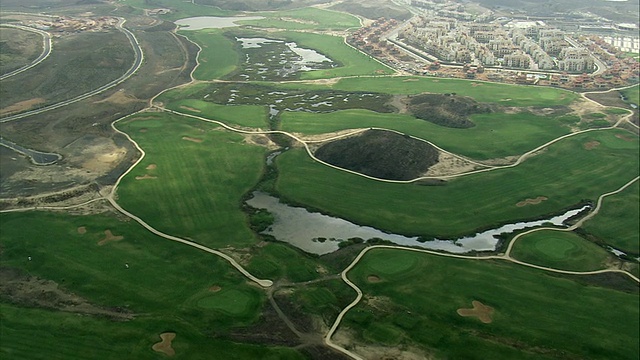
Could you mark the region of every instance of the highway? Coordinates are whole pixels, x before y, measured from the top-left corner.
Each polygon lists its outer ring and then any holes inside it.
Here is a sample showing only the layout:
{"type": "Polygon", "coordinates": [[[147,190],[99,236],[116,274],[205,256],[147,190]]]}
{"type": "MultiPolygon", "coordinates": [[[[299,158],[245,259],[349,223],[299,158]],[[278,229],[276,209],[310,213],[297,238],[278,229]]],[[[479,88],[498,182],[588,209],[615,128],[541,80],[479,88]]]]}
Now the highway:
{"type": "Polygon", "coordinates": [[[9,116],[0,118],[0,123],[3,123],[18,120],[29,116],[38,114],[65,106],[73,103],[78,102],[105,91],[123,82],[133,75],[140,67],[144,57],[143,52],[137,39],[134,34],[122,25],[127,21],[120,17],[116,27],[126,35],[135,53],[135,60],[131,67],[120,77],[112,81],[93,90],[70,99],[36,109],[9,116]]]}
{"type": "Polygon", "coordinates": [[[31,32],[39,34],[43,37],[43,50],[41,54],[33,61],[29,64],[5,74],[0,75],[0,81],[23,72],[37,65],[44,60],[50,55],[52,48],[52,42],[51,37],[49,33],[41,30],[25,26],[20,25],[8,24],[0,24],[0,26],[5,27],[14,28],[31,32]]]}

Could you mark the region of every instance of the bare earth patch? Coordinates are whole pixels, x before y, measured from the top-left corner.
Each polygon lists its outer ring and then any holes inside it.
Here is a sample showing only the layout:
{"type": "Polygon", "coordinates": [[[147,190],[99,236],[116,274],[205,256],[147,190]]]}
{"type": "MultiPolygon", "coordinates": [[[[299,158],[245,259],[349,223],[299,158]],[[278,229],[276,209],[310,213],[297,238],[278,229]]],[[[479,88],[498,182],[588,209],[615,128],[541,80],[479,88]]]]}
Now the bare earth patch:
{"type": "Polygon", "coordinates": [[[591,141],[584,144],[583,145],[586,150],[591,150],[597,148],[600,144],[600,142],[593,140],[595,141],[591,141]]]}
{"type": "Polygon", "coordinates": [[[381,279],[376,275],[370,275],[367,277],[367,281],[371,283],[375,283],[380,282],[381,279]]]}
{"type": "Polygon", "coordinates": [[[81,235],[86,233],[87,232],[86,227],[82,226],[80,227],[78,227],[77,230],[78,234],[82,234],[81,235]]]}
{"type": "Polygon", "coordinates": [[[170,332],[167,333],[163,333],[159,335],[162,341],[155,344],[151,347],[154,351],[163,353],[169,356],[175,356],[175,351],[172,347],[172,342],[175,338],[177,334],[170,332]]]}
{"type": "Polygon", "coordinates": [[[477,317],[481,322],[486,323],[491,323],[492,321],[491,315],[493,314],[494,310],[492,307],[485,305],[478,301],[472,301],[473,309],[467,309],[461,308],[456,311],[460,316],[467,317],[477,317]]]}
{"type": "Polygon", "coordinates": [[[621,139],[625,141],[630,141],[628,142],[634,141],[634,139],[629,137],[622,134],[616,134],[615,136],[620,139],[621,139]]]}
{"type": "Polygon", "coordinates": [[[201,110],[194,108],[182,105],[182,106],[179,107],[182,109],[187,110],[192,112],[201,113],[201,110]]]}
{"type": "Polygon", "coordinates": [[[102,246],[110,242],[115,242],[124,239],[124,237],[122,236],[116,236],[112,234],[111,230],[105,230],[105,238],[98,242],[98,246],[102,246]]]}
{"type": "Polygon", "coordinates": [[[213,293],[219,292],[222,288],[219,286],[217,285],[213,285],[215,286],[211,286],[209,289],[210,292],[215,292],[213,293]]]}
{"type": "Polygon", "coordinates": [[[149,170],[154,170],[158,167],[157,166],[156,164],[151,164],[147,166],[146,169],[149,170]]]}
{"type": "Polygon", "coordinates": [[[482,86],[484,84],[480,83],[474,83],[476,82],[472,83],[471,84],[472,87],[482,86]]]}
{"type": "Polygon", "coordinates": [[[11,113],[24,111],[30,109],[36,105],[46,102],[44,98],[34,98],[32,99],[18,102],[4,108],[0,109],[0,115],[3,115],[11,113]]]}
{"type": "Polygon", "coordinates": [[[135,179],[138,180],[154,179],[158,179],[157,178],[156,176],[152,176],[148,174],[143,175],[145,176],[136,176],[135,179]]]}
{"type": "Polygon", "coordinates": [[[463,173],[475,170],[481,167],[461,158],[448,153],[440,152],[438,162],[430,167],[427,172],[424,176],[442,176],[463,173]]]}
{"type": "Polygon", "coordinates": [[[518,202],[516,205],[518,207],[522,207],[528,205],[535,205],[539,204],[543,201],[548,200],[548,198],[544,196],[540,196],[534,199],[528,198],[526,200],[518,202]]]}
{"type": "Polygon", "coordinates": [[[131,95],[125,94],[127,93],[123,90],[119,90],[114,93],[110,96],[104,99],[99,101],[95,101],[94,103],[102,103],[109,102],[117,104],[125,104],[138,101],[140,100],[131,95]]]}
{"type": "Polygon", "coordinates": [[[411,78],[403,80],[403,82],[415,82],[420,80],[416,78],[411,78]]]}
{"type": "Polygon", "coordinates": [[[181,138],[184,140],[185,140],[193,142],[199,143],[203,142],[203,140],[198,138],[194,138],[185,136],[181,138]]]}

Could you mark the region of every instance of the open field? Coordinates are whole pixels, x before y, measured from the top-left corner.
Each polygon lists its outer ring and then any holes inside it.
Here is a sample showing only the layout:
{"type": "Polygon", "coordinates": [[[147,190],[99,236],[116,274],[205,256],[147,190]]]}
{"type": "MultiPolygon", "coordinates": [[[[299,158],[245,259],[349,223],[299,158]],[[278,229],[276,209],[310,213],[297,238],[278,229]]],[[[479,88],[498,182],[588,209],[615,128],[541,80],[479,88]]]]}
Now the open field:
{"type": "Polygon", "coordinates": [[[365,88],[371,91],[380,91],[392,94],[416,94],[424,92],[443,93],[455,93],[462,96],[469,96],[480,102],[494,102],[506,106],[532,106],[551,107],[559,105],[567,105],[576,100],[578,95],[569,91],[543,87],[522,86],[453,79],[446,79],[422,77],[384,77],[380,78],[353,78],[341,79],[332,88],[349,91],[357,91],[365,88]]]}
{"type": "Polygon", "coordinates": [[[557,269],[577,271],[591,271],[606,268],[606,264],[607,260],[612,259],[612,255],[599,246],[581,237],[574,233],[566,232],[543,230],[522,236],[518,239],[511,252],[511,256],[519,260],[530,263],[557,269]]]}
{"type": "Polygon", "coordinates": [[[384,249],[370,251],[348,275],[365,294],[365,300],[347,314],[344,326],[354,333],[354,340],[373,345],[381,342],[393,346],[421,348],[426,354],[440,358],[486,359],[490,358],[543,359],[589,358],[594,359],[625,358],[629,359],[638,357],[638,292],[631,293],[580,284],[570,280],[549,276],[540,271],[502,262],[452,259],[405,251],[384,249]],[[490,323],[486,324],[473,317],[463,317],[456,313],[458,309],[471,308],[472,301],[478,301],[494,309],[490,323]],[[377,277],[377,281],[371,281],[372,274],[377,277]]]}
{"type": "Polygon", "coordinates": [[[186,113],[210,119],[221,121],[227,124],[258,128],[264,128],[268,127],[267,118],[268,109],[264,106],[246,105],[221,105],[199,100],[189,99],[184,99],[168,104],[167,108],[180,112],[186,113]]]}
{"type": "Polygon", "coordinates": [[[279,279],[284,278],[292,282],[300,282],[313,280],[317,279],[320,275],[317,270],[317,262],[309,256],[280,243],[273,243],[269,242],[258,248],[252,249],[251,256],[247,269],[260,278],[279,279]]]}
{"type": "Polygon", "coordinates": [[[118,190],[119,203],[126,209],[146,220],[159,230],[178,236],[187,237],[208,246],[217,248],[227,246],[241,247],[255,242],[255,237],[249,229],[246,218],[240,209],[241,198],[257,181],[262,171],[266,148],[244,143],[241,135],[216,130],[216,126],[191,119],[164,114],[147,113],[132,117],[117,124],[118,128],[129,133],[147,153],[145,158],[122,182],[118,190]],[[150,164],[156,165],[149,169],[150,164]]]}
{"type": "Polygon", "coordinates": [[[459,129],[443,127],[407,114],[384,114],[365,110],[355,109],[325,113],[312,113],[284,112],[281,116],[281,130],[306,134],[323,134],[341,130],[374,127],[387,128],[428,140],[448,151],[480,160],[519,155],[559,136],[569,133],[570,129],[557,118],[549,116],[539,116],[528,113],[511,114],[503,113],[479,114],[470,117],[475,124],[473,128],[459,129]]]}
{"type": "Polygon", "coordinates": [[[90,216],[32,212],[1,215],[2,232],[0,239],[3,250],[1,265],[3,280],[9,270],[57,283],[57,288],[37,286],[20,298],[20,287],[2,287],[1,353],[6,357],[63,359],[80,355],[95,358],[111,358],[114,353],[140,359],[158,358],[151,346],[159,341],[159,333],[170,331],[178,334],[172,345],[179,357],[207,359],[212,352],[227,358],[247,358],[298,359],[302,357],[294,351],[283,348],[238,343],[218,338],[234,329],[249,325],[257,320],[266,297],[254,287],[247,285],[245,279],[220,258],[153,236],[133,222],[120,220],[108,214],[90,216]],[[69,306],[55,298],[60,291],[74,294],[72,299],[82,298],[95,306],[86,311],[86,306],[69,306]],[[101,246],[97,243],[103,238],[105,228],[124,239],[101,246]],[[241,308],[234,302],[224,298],[224,293],[243,294],[245,301],[241,308]],[[50,309],[35,309],[30,301],[48,302],[50,309]],[[99,315],[96,309],[102,309],[112,315],[99,315]],[[213,285],[220,289],[216,294],[210,290],[213,285]],[[117,319],[122,316],[133,317],[128,320],[117,319]],[[199,306],[205,298],[207,307],[199,306]]]}
{"type": "Polygon", "coordinates": [[[413,184],[388,184],[370,180],[315,163],[301,150],[288,151],[279,156],[276,161],[280,173],[275,187],[284,199],[363,224],[406,235],[434,235],[452,237],[470,233],[479,228],[491,227],[516,220],[538,218],[576,204],[586,199],[594,200],[601,194],[616,189],[637,175],[638,161],[638,139],[624,140],[616,136],[627,133],[616,130],[609,130],[578,135],[555,144],[540,154],[513,168],[466,176],[446,182],[445,186],[420,186],[413,184]],[[516,206],[519,201],[543,195],[549,199],[533,206],[516,206]],[[587,151],[583,144],[596,140],[600,145],[587,151]]]}
{"type": "Polygon", "coordinates": [[[640,256],[640,210],[638,205],[640,201],[640,187],[637,182],[620,193],[606,198],[603,203],[603,206],[597,216],[587,221],[583,226],[584,231],[595,237],[595,241],[603,243],[634,256],[640,256]]]}
{"type": "Polygon", "coordinates": [[[285,11],[265,12],[257,14],[265,17],[265,19],[257,20],[249,20],[238,22],[243,25],[250,25],[255,27],[284,29],[291,30],[344,30],[350,28],[360,27],[360,23],[357,17],[344,13],[308,7],[299,9],[285,11]]]}
{"type": "Polygon", "coordinates": [[[167,8],[171,10],[169,13],[161,16],[164,19],[171,21],[194,16],[233,16],[236,12],[228,10],[223,10],[217,7],[211,6],[206,6],[195,4],[191,1],[169,0],[154,0],[152,3],[144,0],[123,0],[122,3],[136,9],[137,9],[140,14],[142,9],[148,9],[167,8]]]}
{"type": "Polygon", "coordinates": [[[211,80],[218,79],[232,72],[237,67],[239,59],[238,53],[235,50],[236,45],[219,30],[213,29],[207,29],[196,31],[182,31],[181,34],[185,35],[198,44],[202,49],[199,55],[200,66],[197,67],[193,75],[197,80],[211,80]]]}

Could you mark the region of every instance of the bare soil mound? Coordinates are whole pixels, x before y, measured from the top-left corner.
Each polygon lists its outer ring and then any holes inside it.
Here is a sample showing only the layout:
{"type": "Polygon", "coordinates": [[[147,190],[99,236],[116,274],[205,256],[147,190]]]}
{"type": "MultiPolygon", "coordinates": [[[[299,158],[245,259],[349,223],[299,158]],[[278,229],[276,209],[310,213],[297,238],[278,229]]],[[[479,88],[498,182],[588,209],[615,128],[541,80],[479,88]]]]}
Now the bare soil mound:
{"type": "Polygon", "coordinates": [[[478,301],[472,301],[473,309],[467,309],[461,308],[456,311],[460,316],[467,317],[476,317],[484,323],[491,323],[492,321],[491,315],[493,314],[494,310],[492,307],[485,305],[478,301]]]}
{"type": "Polygon", "coordinates": [[[583,147],[587,150],[591,150],[597,148],[600,144],[600,142],[594,140],[583,144],[583,147]]]}
{"type": "Polygon", "coordinates": [[[521,201],[517,203],[516,204],[517,207],[522,207],[528,205],[535,205],[539,204],[543,201],[548,200],[548,198],[544,196],[538,196],[538,197],[531,199],[532,198],[528,198],[525,200],[521,201]]]}
{"type": "Polygon", "coordinates": [[[105,230],[105,238],[99,241],[97,245],[102,246],[110,242],[120,241],[121,240],[125,238],[122,236],[116,236],[112,234],[111,230],[105,230]]]}
{"type": "Polygon", "coordinates": [[[330,142],[317,149],[314,156],[330,164],[374,177],[391,180],[409,180],[417,178],[428,171],[429,167],[437,163],[439,154],[438,150],[428,143],[392,132],[380,130],[367,130],[360,135],[330,142]]]}
{"type": "Polygon", "coordinates": [[[78,234],[82,234],[81,235],[86,233],[87,231],[85,226],[80,226],[82,227],[78,227],[77,230],[78,234]]]}
{"type": "Polygon", "coordinates": [[[376,275],[370,275],[367,277],[367,281],[371,283],[375,283],[380,282],[381,278],[376,275]]]}
{"type": "Polygon", "coordinates": [[[163,333],[159,335],[162,341],[155,344],[151,347],[154,351],[163,353],[169,356],[175,356],[175,351],[172,347],[172,342],[175,338],[177,334],[170,332],[167,333],[163,333]]]}
{"type": "Polygon", "coordinates": [[[221,287],[217,285],[213,285],[215,286],[211,286],[209,289],[210,292],[219,292],[221,289],[221,287]]]}
{"type": "Polygon", "coordinates": [[[476,125],[467,118],[473,114],[492,112],[490,106],[481,104],[469,97],[458,96],[454,94],[420,94],[410,98],[409,107],[410,112],[416,117],[433,123],[442,126],[456,128],[469,128],[476,125]]]}
{"type": "Polygon", "coordinates": [[[202,139],[190,137],[185,136],[181,138],[184,140],[185,140],[193,142],[200,143],[204,141],[202,139]]]}

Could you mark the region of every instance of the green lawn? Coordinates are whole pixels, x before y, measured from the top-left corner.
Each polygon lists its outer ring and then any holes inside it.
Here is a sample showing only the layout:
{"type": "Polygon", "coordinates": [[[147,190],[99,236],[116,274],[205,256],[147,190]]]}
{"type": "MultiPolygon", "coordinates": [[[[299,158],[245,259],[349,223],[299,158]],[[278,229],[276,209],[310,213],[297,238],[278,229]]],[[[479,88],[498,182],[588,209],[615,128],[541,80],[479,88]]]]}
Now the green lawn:
{"type": "Polygon", "coordinates": [[[289,281],[294,282],[301,282],[313,280],[319,277],[317,270],[317,263],[310,256],[281,243],[268,243],[267,245],[259,248],[253,249],[251,260],[246,269],[259,278],[267,278],[272,279],[285,278],[289,281]]]}
{"type": "Polygon", "coordinates": [[[347,314],[342,326],[354,332],[355,339],[372,345],[385,344],[405,348],[418,347],[429,357],[453,359],[612,359],[633,359],[638,357],[639,321],[639,299],[638,294],[585,285],[559,277],[547,276],[545,272],[503,262],[453,259],[399,250],[377,249],[369,251],[348,275],[364,292],[366,298],[347,314]],[[493,308],[492,323],[484,324],[474,317],[461,317],[456,311],[461,308],[470,308],[473,300],[493,308]],[[391,272],[385,271],[390,257],[397,263],[413,263],[411,267],[391,272]],[[377,275],[381,280],[374,282],[368,281],[369,275],[377,275]]]}
{"type": "Polygon", "coordinates": [[[522,236],[516,241],[511,254],[516,259],[530,263],[564,270],[581,271],[589,271],[598,270],[606,268],[605,262],[612,258],[611,254],[601,247],[587,240],[572,232],[562,232],[558,231],[542,230],[522,236]]]}
{"type": "Polygon", "coordinates": [[[636,84],[636,86],[620,91],[627,99],[627,102],[633,103],[637,105],[640,105],[640,86],[636,84]]]}
{"type": "Polygon", "coordinates": [[[119,203],[126,209],[140,217],[159,230],[177,236],[186,237],[210,247],[242,246],[254,243],[256,239],[248,226],[246,217],[240,209],[242,196],[259,180],[264,164],[265,148],[247,144],[241,135],[216,129],[215,125],[188,118],[165,114],[146,113],[137,115],[117,124],[118,128],[130,134],[146,152],[146,157],[136,168],[123,179],[118,190],[119,203]]]}
{"type": "MultiPolygon", "coordinates": [[[[133,320],[115,321],[108,318],[31,307],[25,302],[11,305],[5,297],[0,303],[2,318],[0,325],[0,354],[1,358],[63,359],[83,357],[95,359],[110,359],[114,356],[141,359],[153,359],[159,356],[150,346],[160,341],[159,334],[168,331],[178,334],[173,344],[177,357],[207,359],[215,352],[224,358],[279,358],[300,359],[299,354],[289,349],[259,345],[243,344],[223,339],[229,331],[251,325],[257,320],[266,299],[264,294],[221,258],[153,235],[136,223],[107,213],[87,216],[41,212],[0,214],[0,245],[3,251],[0,263],[4,277],[8,269],[16,269],[27,275],[56,282],[59,288],[76,295],[103,309],[120,308],[133,314],[133,320]],[[227,314],[229,307],[203,309],[196,302],[205,295],[215,295],[208,289],[215,285],[227,292],[243,294],[250,299],[241,313],[227,314]],[[121,240],[98,245],[105,237],[104,230],[109,230],[121,240]]],[[[30,298],[46,298],[49,293],[38,290],[30,298]]]]}
{"type": "Polygon", "coordinates": [[[181,33],[199,45],[202,50],[198,55],[199,65],[193,74],[194,78],[201,80],[212,80],[221,78],[235,70],[239,61],[239,57],[236,48],[236,44],[228,38],[223,35],[223,31],[219,29],[204,29],[196,31],[181,31],[181,33]]]}
{"type": "Polygon", "coordinates": [[[625,132],[606,130],[579,135],[556,143],[542,153],[513,168],[466,176],[448,182],[443,186],[422,186],[411,184],[389,184],[371,180],[327,167],[311,160],[305,152],[295,149],[284,153],[277,158],[279,173],[275,188],[285,200],[314,208],[361,224],[407,235],[436,235],[449,237],[467,234],[477,229],[518,220],[537,218],[576,204],[585,199],[595,200],[603,193],[616,189],[637,175],[638,163],[638,140],[626,141],[615,136],[625,132]],[[544,195],[549,199],[539,204],[520,207],[516,206],[519,201],[544,195]],[[583,144],[597,140],[601,145],[591,150],[586,150],[583,144]]]}
{"type": "Polygon", "coordinates": [[[618,194],[605,198],[602,208],[598,214],[593,218],[584,223],[583,228],[586,232],[596,237],[599,241],[612,246],[633,256],[640,256],[640,210],[638,205],[640,202],[640,187],[637,182],[631,186],[618,194]]]}
{"type": "Polygon", "coordinates": [[[240,21],[239,24],[265,28],[274,28],[292,30],[342,30],[361,26],[357,17],[349,14],[310,7],[283,11],[265,12],[257,13],[265,19],[240,21]]]}
{"type": "Polygon", "coordinates": [[[263,106],[247,105],[221,105],[201,100],[189,99],[184,99],[173,102],[166,105],[167,108],[176,111],[219,121],[229,125],[238,125],[248,127],[267,129],[268,125],[267,121],[268,113],[268,108],[263,106]]]}
{"type": "Polygon", "coordinates": [[[559,105],[567,105],[579,98],[577,94],[564,90],[552,88],[502,84],[454,79],[446,79],[422,77],[381,77],[377,78],[351,78],[341,79],[333,88],[348,91],[359,91],[363,90],[383,92],[393,94],[416,94],[424,92],[441,93],[454,93],[465,96],[469,96],[480,102],[495,102],[505,106],[538,106],[549,107],[559,105]]]}
{"type": "Polygon", "coordinates": [[[569,133],[569,129],[558,118],[538,116],[528,113],[515,114],[497,113],[475,115],[471,117],[476,126],[466,129],[447,128],[406,114],[378,113],[366,110],[356,109],[324,113],[285,112],[281,115],[281,127],[283,131],[298,132],[308,134],[321,134],[340,130],[373,127],[387,128],[428,140],[448,151],[478,160],[483,160],[523,154],[559,136],[569,133]]]}

